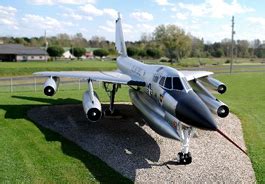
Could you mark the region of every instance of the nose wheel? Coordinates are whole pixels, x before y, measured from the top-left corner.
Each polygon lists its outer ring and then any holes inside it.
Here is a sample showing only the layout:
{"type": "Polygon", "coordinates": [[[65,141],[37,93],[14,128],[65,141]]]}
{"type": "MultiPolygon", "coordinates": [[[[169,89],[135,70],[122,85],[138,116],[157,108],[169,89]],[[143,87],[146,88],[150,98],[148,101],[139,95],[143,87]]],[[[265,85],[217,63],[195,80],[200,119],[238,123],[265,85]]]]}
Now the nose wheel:
{"type": "Polygon", "coordinates": [[[190,152],[186,153],[180,152],[178,154],[178,164],[181,165],[186,165],[191,163],[192,161],[191,153],[190,152]]]}

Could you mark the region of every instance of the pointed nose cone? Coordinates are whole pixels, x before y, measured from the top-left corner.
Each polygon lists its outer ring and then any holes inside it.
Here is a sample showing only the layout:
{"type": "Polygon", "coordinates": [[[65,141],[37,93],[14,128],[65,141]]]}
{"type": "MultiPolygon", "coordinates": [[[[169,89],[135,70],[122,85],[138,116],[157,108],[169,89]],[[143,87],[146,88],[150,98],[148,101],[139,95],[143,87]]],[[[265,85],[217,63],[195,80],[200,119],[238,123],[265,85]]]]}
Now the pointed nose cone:
{"type": "Polygon", "coordinates": [[[210,111],[200,98],[196,95],[194,91],[190,91],[186,94],[182,94],[184,95],[182,97],[178,99],[178,103],[176,107],[176,117],[181,121],[189,125],[199,128],[209,130],[216,130],[217,126],[210,111]]]}

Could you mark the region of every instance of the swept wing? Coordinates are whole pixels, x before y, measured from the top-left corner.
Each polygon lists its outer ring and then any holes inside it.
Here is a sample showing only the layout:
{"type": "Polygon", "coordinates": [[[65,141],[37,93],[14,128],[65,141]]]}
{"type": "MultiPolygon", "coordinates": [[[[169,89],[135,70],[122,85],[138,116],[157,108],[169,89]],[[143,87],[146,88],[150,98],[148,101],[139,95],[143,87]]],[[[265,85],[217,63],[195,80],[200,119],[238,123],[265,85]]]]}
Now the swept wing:
{"type": "Polygon", "coordinates": [[[188,81],[189,81],[200,78],[206,77],[214,74],[212,73],[214,72],[202,71],[181,71],[188,81]]]}
{"type": "Polygon", "coordinates": [[[145,86],[145,82],[136,77],[134,77],[121,73],[117,71],[104,72],[102,71],[64,71],[56,72],[49,71],[45,72],[38,72],[34,73],[34,75],[50,77],[60,77],[73,78],[77,78],[85,80],[99,81],[102,82],[118,84],[130,85],[141,86],[145,86]]]}

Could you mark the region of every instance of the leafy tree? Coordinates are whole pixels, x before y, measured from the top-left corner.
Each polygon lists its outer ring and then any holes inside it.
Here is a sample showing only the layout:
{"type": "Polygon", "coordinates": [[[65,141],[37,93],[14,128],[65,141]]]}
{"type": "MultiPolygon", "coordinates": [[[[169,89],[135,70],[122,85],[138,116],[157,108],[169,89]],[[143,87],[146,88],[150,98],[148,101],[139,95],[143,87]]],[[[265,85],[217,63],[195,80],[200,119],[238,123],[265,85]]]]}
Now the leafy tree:
{"type": "Polygon", "coordinates": [[[130,47],[127,47],[127,52],[128,56],[133,57],[133,56],[137,56],[139,52],[138,48],[132,46],[128,46],[130,47]]]}
{"type": "Polygon", "coordinates": [[[163,45],[164,47],[165,55],[170,59],[171,63],[175,60],[178,61],[189,54],[191,50],[191,41],[190,37],[186,35],[184,30],[174,25],[170,25],[164,26],[166,25],[161,25],[157,27],[156,28],[154,32],[153,31],[154,38],[158,43],[163,45]]]}
{"type": "Polygon", "coordinates": [[[114,48],[110,48],[108,49],[109,55],[116,55],[116,50],[114,48]]]}
{"type": "Polygon", "coordinates": [[[101,58],[104,56],[110,55],[109,54],[108,50],[104,49],[97,49],[93,51],[94,56],[97,56],[101,58]]]}
{"type": "Polygon", "coordinates": [[[79,59],[79,58],[85,54],[86,53],[86,49],[84,48],[79,47],[75,47],[71,49],[70,48],[70,53],[79,59]]]}
{"type": "Polygon", "coordinates": [[[230,57],[231,55],[231,39],[226,38],[221,41],[221,46],[224,53],[225,58],[226,57],[230,57]]]}
{"type": "Polygon", "coordinates": [[[22,45],[26,44],[26,42],[23,38],[16,38],[14,39],[15,43],[20,44],[24,44],[22,45]]]}
{"type": "Polygon", "coordinates": [[[259,47],[255,49],[254,53],[256,57],[261,58],[265,58],[265,45],[260,45],[259,47]]]}
{"type": "Polygon", "coordinates": [[[258,55],[257,54],[261,52],[259,51],[258,51],[260,47],[261,43],[262,42],[258,39],[256,39],[251,42],[252,52],[252,57],[255,57],[253,56],[258,57],[258,55]]]}
{"type": "Polygon", "coordinates": [[[138,56],[142,58],[146,57],[147,55],[147,54],[145,49],[140,49],[138,52],[138,56]]]}
{"type": "Polygon", "coordinates": [[[212,56],[219,58],[223,56],[224,54],[222,49],[220,48],[217,49],[217,50],[212,53],[212,56]]]}
{"type": "Polygon", "coordinates": [[[204,46],[203,39],[199,39],[195,37],[191,36],[192,42],[192,47],[190,56],[193,57],[201,57],[203,54],[203,48],[204,46]]]}
{"type": "Polygon", "coordinates": [[[89,41],[90,46],[96,48],[100,48],[98,47],[102,48],[104,44],[105,42],[106,44],[106,40],[105,37],[96,36],[92,36],[90,40],[89,41]]]}
{"type": "Polygon", "coordinates": [[[146,51],[147,56],[151,57],[152,58],[156,58],[156,59],[161,57],[161,53],[159,49],[153,48],[147,48],[146,51]]]}
{"type": "Polygon", "coordinates": [[[239,57],[244,58],[249,57],[250,53],[249,55],[249,42],[246,40],[237,40],[237,46],[236,44],[237,52],[237,57],[239,57]]]}
{"type": "Polygon", "coordinates": [[[49,47],[48,47],[47,51],[50,57],[56,57],[54,58],[58,57],[61,57],[64,52],[64,49],[60,46],[51,46],[49,47]]]}

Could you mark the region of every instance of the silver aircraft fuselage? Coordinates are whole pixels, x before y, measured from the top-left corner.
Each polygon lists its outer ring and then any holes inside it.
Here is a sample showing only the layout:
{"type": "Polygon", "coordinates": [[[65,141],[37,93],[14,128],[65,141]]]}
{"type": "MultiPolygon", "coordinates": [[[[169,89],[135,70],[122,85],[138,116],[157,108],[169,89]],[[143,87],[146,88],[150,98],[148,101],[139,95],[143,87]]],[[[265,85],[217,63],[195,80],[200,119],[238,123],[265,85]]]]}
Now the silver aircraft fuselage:
{"type": "Polygon", "coordinates": [[[133,88],[129,90],[130,97],[132,102],[143,115],[148,122],[150,127],[160,134],[166,137],[181,140],[180,130],[179,132],[176,124],[181,123],[186,126],[191,126],[208,130],[216,130],[217,128],[216,124],[209,109],[193,90],[184,76],[181,72],[173,68],[161,65],[148,65],[126,56],[119,56],[117,59],[117,63],[118,67],[121,72],[133,77],[138,78],[145,82],[146,85],[143,87],[133,88]]]}

